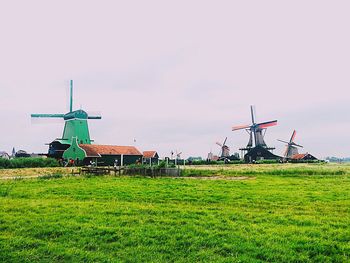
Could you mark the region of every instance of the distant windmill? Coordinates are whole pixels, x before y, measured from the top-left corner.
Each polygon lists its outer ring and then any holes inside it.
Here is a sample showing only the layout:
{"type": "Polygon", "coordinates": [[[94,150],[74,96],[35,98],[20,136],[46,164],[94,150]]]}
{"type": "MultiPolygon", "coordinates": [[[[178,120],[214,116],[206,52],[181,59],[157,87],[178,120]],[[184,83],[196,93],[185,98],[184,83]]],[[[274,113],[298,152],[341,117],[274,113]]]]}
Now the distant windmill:
{"type": "Polygon", "coordinates": [[[304,147],[300,145],[295,143],[294,140],[296,135],[296,131],[294,130],[290,139],[289,142],[283,140],[279,140],[279,139],[277,140],[286,144],[286,149],[284,154],[284,158],[287,159],[291,158],[295,155],[298,154],[298,148],[296,147],[302,147],[300,148],[304,147]]]}
{"type": "Polygon", "coordinates": [[[270,127],[277,125],[277,120],[269,121],[266,122],[256,123],[255,110],[253,106],[251,106],[251,114],[252,124],[250,125],[246,125],[234,126],[231,131],[234,131],[244,129],[249,133],[250,138],[246,148],[250,148],[258,146],[262,146],[264,148],[268,148],[266,144],[264,140],[265,133],[267,128],[270,127]]]}
{"type": "Polygon", "coordinates": [[[178,152],[176,149],[176,159],[181,159],[181,156],[182,152],[178,152]]]}
{"type": "Polygon", "coordinates": [[[219,152],[220,159],[228,158],[230,155],[230,150],[228,146],[226,145],[227,137],[226,137],[223,143],[216,142],[217,145],[221,147],[220,154],[219,152]]]}
{"type": "Polygon", "coordinates": [[[76,137],[79,144],[91,144],[92,140],[91,141],[90,136],[87,119],[101,119],[101,116],[94,116],[88,115],[88,113],[81,109],[73,111],[73,82],[71,79],[70,84],[70,109],[68,113],[64,114],[31,114],[31,118],[63,118],[65,122],[65,125],[62,137],[55,140],[49,144],[49,153],[48,155],[52,157],[61,158],[64,151],[71,145],[72,141],[72,137],[76,137]]]}

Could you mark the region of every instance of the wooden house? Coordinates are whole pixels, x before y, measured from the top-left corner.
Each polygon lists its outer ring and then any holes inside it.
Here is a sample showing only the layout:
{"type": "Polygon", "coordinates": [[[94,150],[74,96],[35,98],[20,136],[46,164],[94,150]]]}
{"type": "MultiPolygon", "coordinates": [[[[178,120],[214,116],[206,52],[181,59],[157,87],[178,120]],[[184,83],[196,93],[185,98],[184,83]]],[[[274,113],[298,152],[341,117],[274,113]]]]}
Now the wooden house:
{"type": "Polygon", "coordinates": [[[309,161],[318,160],[317,158],[312,155],[308,153],[303,153],[305,154],[296,154],[291,157],[291,160],[294,161],[309,161]]]}
{"type": "Polygon", "coordinates": [[[143,163],[146,164],[158,164],[159,156],[157,152],[155,151],[144,151],[143,154],[143,163]]]}
{"type": "Polygon", "coordinates": [[[72,145],[63,153],[63,158],[67,160],[74,160],[76,164],[83,164],[87,165],[93,162],[98,165],[103,166],[112,166],[116,164],[120,166],[132,164],[141,163],[143,154],[134,146],[124,146],[104,145],[82,144],[78,144],[76,139],[72,141],[72,145]]]}

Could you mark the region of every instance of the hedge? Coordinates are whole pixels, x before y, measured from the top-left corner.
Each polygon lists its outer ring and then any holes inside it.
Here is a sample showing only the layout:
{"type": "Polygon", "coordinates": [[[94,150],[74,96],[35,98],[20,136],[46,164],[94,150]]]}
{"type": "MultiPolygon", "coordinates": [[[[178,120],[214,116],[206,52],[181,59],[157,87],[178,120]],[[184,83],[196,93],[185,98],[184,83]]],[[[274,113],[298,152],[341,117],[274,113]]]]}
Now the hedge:
{"type": "Polygon", "coordinates": [[[58,167],[59,165],[58,161],[56,159],[50,158],[38,158],[31,157],[27,158],[16,158],[8,160],[9,159],[4,159],[0,158],[0,168],[4,169],[25,168],[47,167],[58,167]]]}

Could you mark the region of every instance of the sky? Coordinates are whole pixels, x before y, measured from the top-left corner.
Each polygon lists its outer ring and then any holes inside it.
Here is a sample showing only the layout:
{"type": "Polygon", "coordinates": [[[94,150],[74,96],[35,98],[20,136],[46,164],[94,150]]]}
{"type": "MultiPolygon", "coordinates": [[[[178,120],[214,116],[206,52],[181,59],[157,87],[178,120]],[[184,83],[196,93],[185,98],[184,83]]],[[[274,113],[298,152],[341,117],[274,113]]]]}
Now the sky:
{"type": "Polygon", "coordinates": [[[13,147],[31,152],[47,152],[47,143],[62,136],[64,121],[35,121],[30,119],[30,113],[68,113],[69,80],[74,79],[74,108],[102,114],[102,119],[89,121],[90,133],[96,144],[133,145],[140,150],[157,150],[161,156],[170,156],[171,151],[183,152],[182,157],[197,156],[206,157],[209,150],[218,155],[220,149],[215,143],[228,137],[227,143],[233,153],[248,143],[248,135],[244,130],[232,132],[231,126],[250,123],[250,105],[255,105],[258,121],[278,120],[278,125],[267,130],[265,138],[268,145],[276,147],[275,154],[283,154],[285,146],[276,139],[289,140],[293,130],[297,130],[296,142],[305,147],[299,152],[308,152],[319,158],[329,156],[350,157],[350,117],[349,110],[350,66],[349,1],[195,1],[191,0],[107,1],[72,0],[68,1],[0,1],[0,87],[1,123],[0,150],[11,151],[13,147]]]}

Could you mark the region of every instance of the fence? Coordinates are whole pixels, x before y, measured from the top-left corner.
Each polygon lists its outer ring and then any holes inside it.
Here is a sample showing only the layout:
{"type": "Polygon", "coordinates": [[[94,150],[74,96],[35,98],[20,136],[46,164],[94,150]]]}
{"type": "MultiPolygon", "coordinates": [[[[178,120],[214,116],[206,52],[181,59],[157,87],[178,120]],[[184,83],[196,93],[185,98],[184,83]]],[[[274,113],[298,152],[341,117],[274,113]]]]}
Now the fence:
{"type": "Polygon", "coordinates": [[[119,174],[120,175],[136,175],[156,177],[157,176],[179,176],[182,174],[182,170],[179,168],[166,168],[144,167],[101,167],[87,166],[79,169],[78,173],[87,174],[104,175],[113,173],[115,175],[119,174]]]}
{"type": "Polygon", "coordinates": [[[182,172],[180,168],[162,168],[146,167],[148,168],[142,167],[139,168],[124,168],[123,174],[128,175],[139,175],[155,177],[156,176],[181,176],[182,172]]]}

